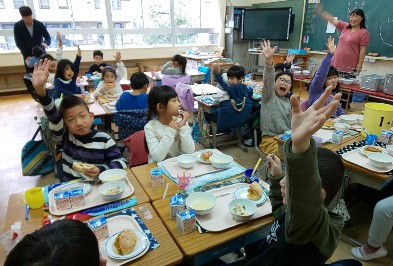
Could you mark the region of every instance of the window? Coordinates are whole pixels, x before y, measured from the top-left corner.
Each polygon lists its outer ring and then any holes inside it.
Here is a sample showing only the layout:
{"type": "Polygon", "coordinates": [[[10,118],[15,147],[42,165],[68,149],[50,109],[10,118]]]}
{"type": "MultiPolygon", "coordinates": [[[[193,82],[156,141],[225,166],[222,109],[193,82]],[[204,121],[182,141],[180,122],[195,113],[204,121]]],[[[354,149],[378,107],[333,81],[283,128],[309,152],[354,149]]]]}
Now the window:
{"type": "Polygon", "coordinates": [[[115,10],[121,10],[121,0],[112,0],[112,9],[115,10]]]}
{"type": "Polygon", "coordinates": [[[49,2],[49,0],[39,0],[39,8],[42,9],[50,9],[49,2]]]}
{"type": "Polygon", "coordinates": [[[4,5],[4,1],[2,0],[0,0],[0,9],[4,9],[6,7],[4,5]]]}
{"type": "Polygon", "coordinates": [[[66,9],[70,8],[68,6],[68,0],[58,0],[58,3],[59,9],[66,9]]]}
{"type": "Polygon", "coordinates": [[[13,0],[14,6],[15,9],[19,9],[20,7],[25,5],[24,0],[13,0]]]}

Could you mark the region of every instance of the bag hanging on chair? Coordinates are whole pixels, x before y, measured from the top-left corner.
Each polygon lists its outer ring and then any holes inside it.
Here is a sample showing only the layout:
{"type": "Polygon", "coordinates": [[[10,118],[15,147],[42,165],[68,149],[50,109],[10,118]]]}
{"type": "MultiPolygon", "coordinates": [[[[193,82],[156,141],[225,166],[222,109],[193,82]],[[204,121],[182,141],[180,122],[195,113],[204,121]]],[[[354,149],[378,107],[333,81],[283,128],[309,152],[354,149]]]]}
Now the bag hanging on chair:
{"type": "Polygon", "coordinates": [[[197,122],[199,126],[198,129],[198,140],[202,145],[206,147],[210,147],[210,124],[206,121],[203,109],[202,108],[198,110],[197,118],[197,122]]]}
{"type": "Polygon", "coordinates": [[[350,182],[350,177],[349,175],[345,175],[342,187],[342,191],[341,198],[339,199],[337,204],[332,211],[333,212],[342,216],[343,216],[344,222],[345,222],[345,226],[348,226],[352,223],[350,215],[346,206],[345,199],[344,201],[346,190],[350,182]]]}
{"type": "Polygon", "coordinates": [[[27,142],[22,149],[21,161],[22,165],[22,174],[25,176],[32,176],[43,175],[54,171],[54,166],[55,162],[53,157],[48,150],[43,140],[35,141],[36,136],[40,132],[41,128],[39,127],[35,133],[32,139],[27,142]]]}

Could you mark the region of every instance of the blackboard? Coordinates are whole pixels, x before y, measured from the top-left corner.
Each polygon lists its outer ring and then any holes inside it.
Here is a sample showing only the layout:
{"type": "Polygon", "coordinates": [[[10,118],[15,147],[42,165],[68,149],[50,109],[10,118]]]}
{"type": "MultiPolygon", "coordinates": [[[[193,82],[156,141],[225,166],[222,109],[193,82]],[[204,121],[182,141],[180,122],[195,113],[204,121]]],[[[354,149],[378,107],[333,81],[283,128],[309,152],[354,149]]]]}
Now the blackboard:
{"type": "MultiPolygon", "coordinates": [[[[325,10],[342,21],[349,22],[349,15],[352,10],[356,8],[360,8],[364,10],[366,19],[366,26],[370,34],[370,41],[367,49],[367,53],[379,53],[379,56],[389,57],[393,57],[393,0],[319,0],[323,5],[325,10]]],[[[306,4],[301,43],[302,48],[308,47],[315,51],[319,51],[326,50],[326,41],[328,36],[334,36],[336,43],[341,32],[336,29],[334,33],[326,33],[327,22],[320,17],[316,11],[316,8],[318,0],[307,0],[306,4]]]]}

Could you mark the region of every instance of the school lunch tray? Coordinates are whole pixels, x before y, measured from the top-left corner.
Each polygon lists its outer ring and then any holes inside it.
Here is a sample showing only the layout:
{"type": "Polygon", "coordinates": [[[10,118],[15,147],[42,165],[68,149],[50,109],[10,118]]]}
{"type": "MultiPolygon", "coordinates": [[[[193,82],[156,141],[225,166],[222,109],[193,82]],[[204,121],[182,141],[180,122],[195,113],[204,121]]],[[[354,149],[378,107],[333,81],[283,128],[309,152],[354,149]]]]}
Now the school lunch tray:
{"type": "MultiPolygon", "coordinates": [[[[233,192],[238,188],[250,185],[246,183],[237,183],[232,185],[231,185],[207,191],[207,192],[211,193],[217,197],[217,201],[216,205],[210,213],[206,215],[196,215],[196,219],[201,227],[208,231],[215,232],[221,231],[247,222],[264,216],[270,215],[272,212],[272,208],[270,200],[268,197],[264,203],[260,205],[257,205],[257,210],[255,214],[249,220],[245,221],[239,221],[234,219],[229,210],[229,203],[235,198],[233,192]]],[[[268,190],[270,189],[268,184],[263,181],[259,181],[261,185],[268,190]]]]}
{"type": "Polygon", "coordinates": [[[342,158],[347,161],[374,172],[381,173],[385,173],[390,171],[393,170],[393,164],[387,167],[383,168],[378,168],[372,165],[369,160],[367,156],[361,154],[358,147],[358,149],[353,150],[342,154],[342,158]]]}
{"type": "Polygon", "coordinates": [[[51,214],[60,216],[65,215],[83,210],[98,206],[112,202],[121,200],[130,196],[134,193],[134,188],[127,177],[125,183],[126,184],[125,189],[123,193],[120,198],[112,201],[104,200],[102,196],[98,191],[101,184],[103,183],[97,184],[92,184],[90,192],[85,195],[85,205],[77,208],[73,208],[65,210],[58,210],[55,203],[54,198],[54,193],[60,190],[62,190],[63,186],[59,186],[51,190],[48,195],[49,203],[49,210],[51,214]]]}

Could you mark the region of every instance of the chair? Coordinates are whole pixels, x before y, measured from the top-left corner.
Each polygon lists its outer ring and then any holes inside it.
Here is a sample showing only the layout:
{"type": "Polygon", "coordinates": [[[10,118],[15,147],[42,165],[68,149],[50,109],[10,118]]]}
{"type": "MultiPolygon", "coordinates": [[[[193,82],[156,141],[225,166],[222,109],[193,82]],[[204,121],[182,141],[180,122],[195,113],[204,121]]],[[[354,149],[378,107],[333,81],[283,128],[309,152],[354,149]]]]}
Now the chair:
{"type": "Polygon", "coordinates": [[[118,137],[119,139],[123,139],[129,136],[138,131],[143,129],[147,122],[146,119],[146,110],[144,109],[133,109],[129,110],[124,110],[116,112],[113,117],[113,121],[118,127],[118,137]]]}
{"type": "Polygon", "coordinates": [[[200,72],[206,73],[205,74],[204,80],[198,82],[201,83],[210,84],[210,80],[211,70],[209,67],[201,66],[199,66],[198,69],[199,73],[200,72]]]}
{"type": "Polygon", "coordinates": [[[190,84],[191,82],[191,76],[189,75],[164,75],[161,79],[162,85],[167,85],[172,87],[175,89],[176,89],[176,85],[180,82],[184,83],[185,84],[190,84]]]}
{"type": "Polygon", "coordinates": [[[38,95],[37,95],[35,90],[32,84],[32,75],[30,72],[23,77],[23,80],[28,92],[30,93],[33,99],[37,102],[39,102],[39,100],[38,95]]]}
{"type": "Polygon", "coordinates": [[[185,110],[191,113],[193,113],[197,110],[194,107],[194,100],[193,91],[190,85],[180,82],[176,84],[176,89],[175,89],[179,99],[180,103],[185,110]]]}
{"type": "Polygon", "coordinates": [[[123,143],[129,149],[130,153],[130,158],[128,163],[130,167],[136,166],[148,163],[148,150],[145,143],[145,137],[144,130],[141,130],[134,133],[125,139],[123,143]]]}
{"type": "Polygon", "coordinates": [[[242,101],[238,100],[226,100],[219,103],[218,111],[218,115],[217,122],[211,121],[210,122],[212,136],[212,140],[211,144],[214,149],[219,145],[237,144],[243,151],[247,152],[249,150],[242,145],[242,135],[244,128],[244,126],[251,116],[252,106],[253,108],[254,103],[252,99],[244,97],[242,101]],[[227,129],[232,129],[234,132],[234,136],[231,141],[219,142],[217,140],[217,131],[229,130],[227,129]]]}
{"type": "Polygon", "coordinates": [[[126,68],[126,72],[127,76],[123,78],[126,79],[130,80],[131,75],[137,72],[143,72],[143,68],[141,64],[139,63],[137,63],[136,66],[132,67],[128,67],[126,68]]]}

